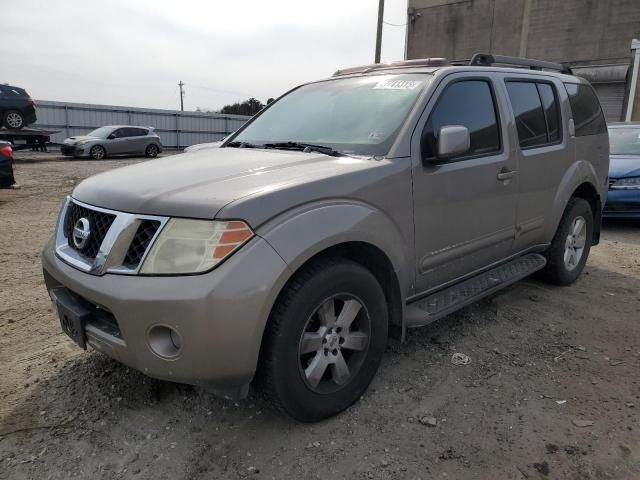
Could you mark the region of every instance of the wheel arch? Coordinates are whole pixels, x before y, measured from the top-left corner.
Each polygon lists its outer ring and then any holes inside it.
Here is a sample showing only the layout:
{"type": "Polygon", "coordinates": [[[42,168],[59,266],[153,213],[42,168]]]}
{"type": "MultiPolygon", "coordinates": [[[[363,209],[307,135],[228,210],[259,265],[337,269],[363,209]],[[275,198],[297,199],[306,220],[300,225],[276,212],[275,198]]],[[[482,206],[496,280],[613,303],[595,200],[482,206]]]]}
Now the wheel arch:
{"type": "Polygon", "coordinates": [[[395,327],[401,328],[402,323],[403,309],[402,292],[397,274],[389,257],[378,246],[362,241],[347,241],[330,246],[310,256],[293,271],[279,292],[271,308],[271,312],[287,288],[308,266],[326,259],[342,259],[356,263],[362,266],[372,273],[381,286],[384,292],[388,311],[390,328],[395,327]]]}
{"type": "Polygon", "coordinates": [[[599,243],[601,224],[602,206],[603,202],[601,194],[598,189],[598,177],[591,163],[585,161],[581,161],[573,164],[571,168],[567,170],[559,185],[553,205],[553,220],[546,235],[549,240],[554,236],[557,230],[563,214],[566,209],[570,199],[575,197],[584,199],[590,204],[594,217],[593,244],[599,243]]]}

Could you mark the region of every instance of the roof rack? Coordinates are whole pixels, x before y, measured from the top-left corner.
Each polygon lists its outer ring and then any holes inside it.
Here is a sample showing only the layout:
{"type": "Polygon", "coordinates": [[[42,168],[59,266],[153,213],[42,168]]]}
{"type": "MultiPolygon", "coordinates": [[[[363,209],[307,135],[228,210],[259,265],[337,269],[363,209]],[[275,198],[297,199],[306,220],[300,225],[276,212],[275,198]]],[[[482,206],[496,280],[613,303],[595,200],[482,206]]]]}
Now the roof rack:
{"type": "Polygon", "coordinates": [[[445,66],[450,64],[448,60],[444,58],[426,58],[424,59],[418,59],[392,62],[384,63],[363,65],[339,70],[333,73],[332,77],[361,73],[365,73],[377,70],[416,67],[432,67],[445,66]]]}
{"type": "Polygon", "coordinates": [[[497,55],[482,53],[475,53],[468,64],[471,66],[490,66],[495,64],[499,64],[528,67],[532,70],[556,70],[562,73],[571,75],[573,73],[569,65],[520,57],[497,55]]]}

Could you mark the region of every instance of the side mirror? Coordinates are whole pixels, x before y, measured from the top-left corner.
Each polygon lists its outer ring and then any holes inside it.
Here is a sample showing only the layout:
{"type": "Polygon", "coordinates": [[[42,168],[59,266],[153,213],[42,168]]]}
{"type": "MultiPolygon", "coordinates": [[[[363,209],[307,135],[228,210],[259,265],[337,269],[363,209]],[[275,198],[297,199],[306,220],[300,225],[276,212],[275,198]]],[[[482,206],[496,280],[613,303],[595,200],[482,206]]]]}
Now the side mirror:
{"type": "Polygon", "coordinates": [[[467,152],[470,148],[470,136],[469,131],[466,127],[458,125],[442,126],[438,133],[437,152],[438,158],[449,158],[467,152]]]}
{"type": "Polygon", "coordinates": [[[116,138],[115,135],[116,134],[111,133],[113,134],[108,135],[107,139],[110,139],[111,140],[116,138]]]}

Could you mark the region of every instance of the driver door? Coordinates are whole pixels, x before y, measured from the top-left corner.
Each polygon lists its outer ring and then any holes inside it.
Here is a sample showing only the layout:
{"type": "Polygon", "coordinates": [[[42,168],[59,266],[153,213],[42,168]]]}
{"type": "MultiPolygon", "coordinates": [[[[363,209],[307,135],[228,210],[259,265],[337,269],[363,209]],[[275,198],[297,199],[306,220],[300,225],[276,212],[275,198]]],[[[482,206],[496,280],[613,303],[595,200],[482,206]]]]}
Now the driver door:
{"type": "Polygon", "coordinates": [[[128,148],[127,145],[127,128],[117,128],[108,138],[106,144],[107,154],[121,154],[126,153],[128,148]]]}
{"type": "Polygon", "coordinates": [[[436,90],[422,116],[412,137],[413,186],[416,264],[416,293],[424,292],[453,281],[490,265],[512,254],[515,234],[517,184],[517,160],[515,155],[510,155],[510,140],[506,117],[501,113],[507,111],[501,86],[490,77],[471,73],[462,73],[446,77],[436,90]],[[451,158],[438,158],[438,135],[443,126],[465,126],[470,134],[470,148],[466,152],[451,158]]]}

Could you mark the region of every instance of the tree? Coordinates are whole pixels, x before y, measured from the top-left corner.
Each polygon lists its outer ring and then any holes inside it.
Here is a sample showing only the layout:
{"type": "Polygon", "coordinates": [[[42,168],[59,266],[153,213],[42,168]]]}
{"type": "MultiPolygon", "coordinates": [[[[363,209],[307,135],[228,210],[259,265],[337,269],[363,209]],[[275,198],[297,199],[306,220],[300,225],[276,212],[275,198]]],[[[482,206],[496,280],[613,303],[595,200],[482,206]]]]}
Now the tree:
{"type": "Polygon", "coordinates": [[[231,105],[227,105],[222,108],[219,112],[226,114],[230,114],[247,115],[252,116],[254,115],[264,108],[264,104],[258,100],[253,97],[240,103],[237,102],[231,105]]]}

